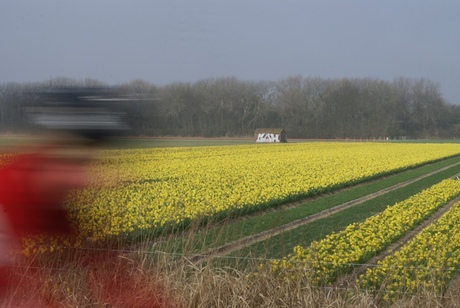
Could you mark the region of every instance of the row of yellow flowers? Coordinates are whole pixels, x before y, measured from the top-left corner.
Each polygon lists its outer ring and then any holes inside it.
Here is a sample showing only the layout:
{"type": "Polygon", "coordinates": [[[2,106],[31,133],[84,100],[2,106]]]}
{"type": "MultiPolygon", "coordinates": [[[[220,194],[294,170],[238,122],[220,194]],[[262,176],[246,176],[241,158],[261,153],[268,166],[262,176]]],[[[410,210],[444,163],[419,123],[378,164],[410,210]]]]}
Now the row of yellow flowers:
{"type": "MultiPolygon", "coordinates": [[[[447,179],[403,201],[388,207],[382,212],[367,219],[363,222],[349,225],[346,229],[340,232],[331,234],[322,240],[314,242],[306,249],[300,246],[294,247],[294,253],[281,260],[272,261],[271,266],[272,270],[283,276],[294,278],[299,275],[309,278],[313,284],[327,284],[332,282],[341,274],[348,272],[356,265],[364,262],[385,249],[404,234],[410,230],[451,199],[460,193],[460,181],[447,179]]],[[[375,274],[369,274],[371,279],[375,274]]],[[[433,245],[434,249],[438,245],[433,245]]]]}
{"type": "Polygon", "coordinates": [[[428,162],[460,154],[460,144],[425,144],[330,142],[312,142],[285,144],[261,144],[229,146],[141,149],[101,151],[99,157],[91,167],[90,179],[92,184],[89,188],[74,193],[68,198],[72,219],[78,223],[82,236],[98,240],[109,236],[129,233],[135,230],[144,230],[162,227],[169,223],[178,224],[200,217],[236,210],[251,211],[261,207],[266,207],[327,191],[340,187],[428,162]]]}
{"type": "Polygon", "coordinates": [[[236,146],[116,150],[102,152],[100,158],[94,166],[91,179],[96,184],[90,188],[73,195],[71,201],[72,216],[78,223],[85,236],[95,239],[102,239],[108,236],[161,227],[169,223],[179,224],[196,218],[234,210],[253,210],[259,207],[266,207],[333,189],[370,178],[460,153],[460,144],[419,144],[318,142],[314,143],[242,145],[236,146]]]}
{"type": "Polygon", "coordinates": [[[385,291],[386,296],[390,297],[397,293],[414,293],[420,290],[442,293],[446,288],[453,275],[457,272],[460,265],[460,203],[456,203],[453,207],[436,222],[425,229],[407,244],[393,254],[378,262],[376,267],[368,269],[358,280],[359,285],[364,288],[385,291]]]}

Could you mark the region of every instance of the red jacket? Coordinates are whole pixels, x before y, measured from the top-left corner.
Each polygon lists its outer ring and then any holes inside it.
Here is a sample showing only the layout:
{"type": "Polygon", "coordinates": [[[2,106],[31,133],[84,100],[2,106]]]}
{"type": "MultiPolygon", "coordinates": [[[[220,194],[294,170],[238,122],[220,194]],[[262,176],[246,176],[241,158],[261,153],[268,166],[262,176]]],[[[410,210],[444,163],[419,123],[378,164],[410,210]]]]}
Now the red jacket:
{"type": "Polygon", "coordinates": [[[10,163],[0,169],[0,202],[3,206],[6,216],[9,220],[14,233],[18,236],[42,233],[46,233],[61,234],[70,232],[70,224],[65,210],[62,204],[65,193],[59,189],[46,191],[41,191],[43,185],[48,181],[45,177],[56,177],[57,175],[46,171],[47,166],[52,166],[53,162],[49,158],[39,154],[25,154],[17,157],[10,163]]]}

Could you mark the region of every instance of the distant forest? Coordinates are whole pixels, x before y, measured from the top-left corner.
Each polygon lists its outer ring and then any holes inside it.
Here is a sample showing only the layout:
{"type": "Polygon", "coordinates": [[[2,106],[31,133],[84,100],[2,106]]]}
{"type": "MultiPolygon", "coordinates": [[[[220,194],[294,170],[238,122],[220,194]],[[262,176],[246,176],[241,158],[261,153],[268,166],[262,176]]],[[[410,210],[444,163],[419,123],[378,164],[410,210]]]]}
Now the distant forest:
{"type": "MultiPolygon", "coordinates": [[[[117,86],[118,91],[129,97],[142,98],[141,102],[129,102],[128,124],[132,128],[128,134],[140,136],[247,137],[253,135],[257,128],[284,128],[289,138],[316,138],[400,139],[455,138],[460,135],[460,105],[454,105],[444,101],[438,84],[427,79],[397,78],[390,82],[371,78],[361,78],[327,79],[297,76],[293,76],[276,81],[242,81],[233,77],[226,77],[202,80],[194,83],[181,82],[160,86],[156,86],[143,80],[136,80],[117,86]]],[[[21,133],[28,129],[22,111],[30,102],[27,93],[45,90],[51,87],[101,87],[109,86],[95,79],[78,80],[61,77],[40,83],[0,83],[0,133],[21,133]]]]}

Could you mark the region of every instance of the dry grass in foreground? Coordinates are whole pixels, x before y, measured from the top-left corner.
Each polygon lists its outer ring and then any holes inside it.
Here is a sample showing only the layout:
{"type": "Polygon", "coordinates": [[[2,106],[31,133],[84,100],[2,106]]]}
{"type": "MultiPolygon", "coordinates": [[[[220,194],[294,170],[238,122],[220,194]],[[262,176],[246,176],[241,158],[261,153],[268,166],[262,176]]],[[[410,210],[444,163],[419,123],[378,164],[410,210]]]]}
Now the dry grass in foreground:
{"type": "MultiPolygon", "coordinates": [[[[403,294],[391,304],[383,302],[381,293],[372,294],[356,289],[328,289],[309,286],[307,281],[282,281],[268,272],[260,272],[256,277],[248,275],[250,271],[243,271],[228,267],[215,267],[210,263],[198,266],[186,263],[178,268],[170,268],[171,261],[167,255],[153,263],[152,255],[139,250],[134,252],[99,250],[71,250],[58,254],[39,255],[32,259],[17,260],[13,276],[19,284],[2,296],[2,303],[0,307],[365,307],[460,307],[459,281],[454,280],[447,293],[442,296],[426,293],[422,293],[415,295],[403,294]]],[[[245,268],[255,268],[260,261],[255,260],[245,268]]]]}

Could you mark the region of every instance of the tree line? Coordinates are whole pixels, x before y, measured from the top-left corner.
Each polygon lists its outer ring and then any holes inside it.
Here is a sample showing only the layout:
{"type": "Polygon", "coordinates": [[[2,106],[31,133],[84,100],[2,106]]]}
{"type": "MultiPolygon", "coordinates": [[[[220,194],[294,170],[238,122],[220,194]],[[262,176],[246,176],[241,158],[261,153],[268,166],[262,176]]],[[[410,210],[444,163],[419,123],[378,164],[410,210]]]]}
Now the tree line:
{"type": "MultiPolygon", "coordinates": [[[[135,80],[116,86],[117,90],[128,97],[142,99],[126,103],[129,109],[126,120],[131,128],[130,135],[157,136],[182,136],[223,137],[252,136],[257,128],[285,128],[289,138],[311,138],[315,139],[338,138],[385,139],[456,138],[460,131],[460,106],[445,102],[437,83],[425,78],[413,79],[401,77],[390,81],[368,78],[357,78],[327,79],[312,77],[292,76],[276,81],[243,81],[233,77],[225,77],[201,80],[193,83],[178,82],[159,87],[143,80],[135,80]]],[[[94,79],[78,80],[61,77],[44,82],[36,83],[0,83],[0,133],[22,132],[27,127],[22,108],[30,104],[30,97],[27,93],[44,91],[52,87],[109,87],[104,83],[94,79]]]]}

